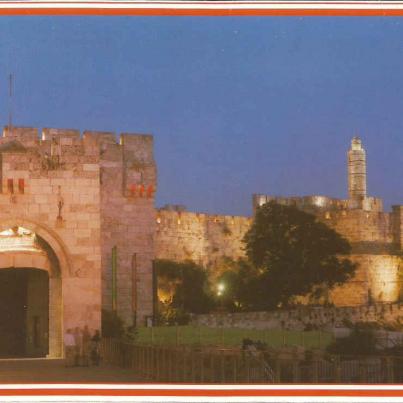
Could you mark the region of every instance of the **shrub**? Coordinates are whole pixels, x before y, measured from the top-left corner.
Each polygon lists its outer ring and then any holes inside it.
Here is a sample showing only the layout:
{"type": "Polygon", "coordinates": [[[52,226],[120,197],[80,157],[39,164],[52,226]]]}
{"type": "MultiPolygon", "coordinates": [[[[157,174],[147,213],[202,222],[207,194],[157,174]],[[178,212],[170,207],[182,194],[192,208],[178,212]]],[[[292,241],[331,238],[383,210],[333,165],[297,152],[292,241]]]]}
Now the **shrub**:
{"type": "Polygon", "coordinates": [[[124,329],[124,333],[122,337],[122,339],[126,342],[130,343],[134,343],[136,341],[138,334],[138,333],[137,329],[135,325],[130,325],[132,326],[129,326],[124,329]]]}
{"type": "Polygon", "coordinates": [[[358,326],[353,329],[350,335],[344,338],[337,339],[331,344],[327,348],[327,352],[334,354],[347,355],[368,355],[376,353],[376,338],[373,329],[358,326]]]}
{"type": "Polygon", "coordinates": [[[306,323],[304,327],[304,331],[315,331],[320,329],[318,325],[310,323],[306,323]]]}
{"type": "Polygon", "coordinates": [[[122,319],[114,311],[102,310],[102,333],[103,337],[120,338],[122,337],[125,331],[124,327],[124,323],[122,319]]]}
{"type": "Polygon", "coordinates": [[[172,304],[160,304],[160,309],[157,321],[158,325],[166,325],[170,326],[177,325],[187,325],[190,320],[190,316],[187,312],[180,308],[173,307],[172,304]]]}

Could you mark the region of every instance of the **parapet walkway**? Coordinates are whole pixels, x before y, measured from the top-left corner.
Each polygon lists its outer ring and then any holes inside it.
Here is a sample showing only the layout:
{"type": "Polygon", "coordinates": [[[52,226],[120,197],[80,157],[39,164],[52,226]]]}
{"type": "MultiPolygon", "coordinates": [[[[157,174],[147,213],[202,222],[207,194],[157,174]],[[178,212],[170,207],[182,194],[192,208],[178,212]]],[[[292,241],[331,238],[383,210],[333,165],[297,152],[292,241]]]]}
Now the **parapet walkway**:
{"type": "Polygon", "coordinates": [[[9,383],[116,383],[121,383],[140,382],[145,380],[137,376],[132,369],[123,369],[118,367],[107,365],[102,365],[98,367],[65,367],[64,360],[58,359],[0,359],[0,384],[9,383]]]}

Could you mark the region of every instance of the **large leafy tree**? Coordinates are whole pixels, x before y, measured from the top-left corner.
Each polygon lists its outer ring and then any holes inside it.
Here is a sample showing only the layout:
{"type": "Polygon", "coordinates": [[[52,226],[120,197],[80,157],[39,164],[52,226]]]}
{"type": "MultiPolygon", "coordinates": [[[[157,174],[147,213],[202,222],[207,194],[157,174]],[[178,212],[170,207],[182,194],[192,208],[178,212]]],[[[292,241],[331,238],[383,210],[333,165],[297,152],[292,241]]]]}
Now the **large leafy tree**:
{"type": "Polygon", "coordinates": [[[270,201],[257,209],[254,221],[250,229],[245,236],[246,252],[248,258],[258,271],[258,275],[250,280],[249,289],[253,291],[255,309],[265,309],[287,304],[294,295],[305,295],[320,287],[329,289],[348,280],[353,274],[356,266],[348,258],[351,248],[349,242],[331,228],[316,219],[314,215],[303,212],[295,207],[282,205],[270,201]]]}
{"type": "Polygon", "coordinates": [[[211,309],[214,303],[209,284],[207,271],[202,267],[192,261],[176,262],[169,260],[162,259],[156,261],[156,271],[159,288],[168,282],[173,284],[173,291],[171,300],[169,304],[171,308],[189,313],[206,313],[211,309]]]}

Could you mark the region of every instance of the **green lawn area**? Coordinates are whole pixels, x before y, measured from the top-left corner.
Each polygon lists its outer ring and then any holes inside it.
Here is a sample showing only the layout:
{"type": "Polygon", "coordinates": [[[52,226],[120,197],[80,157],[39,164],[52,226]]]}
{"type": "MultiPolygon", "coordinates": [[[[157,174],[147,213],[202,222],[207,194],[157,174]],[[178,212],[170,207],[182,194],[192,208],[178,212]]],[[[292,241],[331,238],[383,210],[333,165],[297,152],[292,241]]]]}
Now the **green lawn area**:
{"type": "Polygon", "coordinates": [[[256,330],[252,329],[228,328],[218,328],[187,326],[181,326],[175,327],[165,326],[161,327],[138,328],[137,342],[144,344],[167,345],[198,345],[241,346],[243,338],[248,338],[254,341],[261,341],[272,347],[289,346],[304,346],[308,348],[322,348],[327,346],[332,340],[332,334],[327,332],[319,331],[256,330]]]}

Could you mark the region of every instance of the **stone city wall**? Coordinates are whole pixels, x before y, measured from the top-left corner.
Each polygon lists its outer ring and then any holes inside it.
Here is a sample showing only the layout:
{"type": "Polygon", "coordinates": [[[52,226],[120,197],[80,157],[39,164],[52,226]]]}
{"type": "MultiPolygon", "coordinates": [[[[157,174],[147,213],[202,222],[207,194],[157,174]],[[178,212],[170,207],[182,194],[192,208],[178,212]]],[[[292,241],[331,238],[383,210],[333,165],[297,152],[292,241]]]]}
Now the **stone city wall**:
{"type": "Polygon", "coordinates": [[[358,255],[352,254],[349,258],[358,265],[354,276],[347,282],[330,290],[324,295],[318,299],[307,296],[299,296],[294,298],[295,302],[303,304],[322,304],[331,303],[338,307],[367,305],[374,303],[392,303],[401,300],[403,265],[402,257],[389,255],[358,255]]]}
{"type": "Polygon", "coordinates": [[[224,216],[203,214],[199,213],[174,211],[161,209],[157,211],[156,223],[157,222],[155,241],[155,250],[156,258],[161,259],[167,259],[177,261],[192,260],[206,267],[211,268],[217,267],[222,259],[226,257],[237,259],[244,256],[243,245],[242,240],[251,223],[251,219],[247,217],[235,216],[224,216]]]}
{"type": "Polygon", "coordinates": [[[380,254],[391,253],[397,249],[397,245],[395,241],[393,230],[393,214],[389,213],[366,211],[357,209],[353,210],[333,211],[318,212],[317,217],[324,223],[349,240],[352,246],[354,253],[363,253],[380,254]]]}
{"type": "MultiPolygon", "coordinates": [[[[180,261],[190,259],[210,267],[223,256],[235,258],[244,256],[242,239],[252,223],[252,219],[248,217],[236,216],[227,216],[200,214],[191,212],[160,209],[157,213],[156,246],[156,257],[180,261]]],[[[402,235],[403,209],[398,205],[392,213],[388,213],[358,210],[336,210],[316,211],[316,216],[327,225],[349,240],[352,246],[354,254],[394,254],[399,252],[402,235]]]]}
{"type": "Polygon", "coordinates": [[[323,328],[344,327],[347,323],[368,322],[375,322],[379,324],[395,324],[403,319],[403,304],[389,304],[373,305],[357,307],[300,307],[295,309],[264,312],[232,313],[222,313],[195,315],[192,318],[192,324],[197,326],[220,327],[233,327],[249,329],[279,329],[302,330],[311,328],[323,328]]]}
{"type": "Polygon", "coordinates": [[[391,303],[399,300],[401,296],[402,283],[403,261],[401,257],[389,255],[359,255],[353,254],[350,257],[353,262],[357,263],[358,267],[353,278],[344,284],[336,287],[329,292],[329,302],[337,306],[358,306],[376,302],[383,303],[391,303]]]}
{"type": "Polygon", "coordinates": [[[351,243],[355,252],[360,253],[389,253],[401,249],[403,233],[402,219],[403,215],[402,210],[402,206],[394,206],[392,212],[386,213],[382,211],[382,200],[377,198],[365,198],[372,201],[373,205],[367,209],[356,206],[350,206],[355,200],[348,200],[334,199],[323,196],[313,196],[284,198],[265,195],[255,194],[253,197],[253,205],[255,209],[260,205],[273,200],[281,204],[297,207],[302,210],[315,215],[321,220],[342,235],[348,239],[351,243]]]}
{"type": "MultiPolygon", "coordinates": [[[[400,215],[403,210],[395,208],[392,214],[375,211],[351,210],[342,209],[316,210],[317,217],[350,241],[352,246],[353,252],[351,259],[359,265],[354,277],[348,283],[336,288],[329,293],[329,301],[338,306],[353,306],[365,304],[371,302],[391,302],[399,300],[400,296],[401,283],[402,259],[399,255],[399,246],[397,242],[401,227],[396,230],[396,223],[403,215],[400,215]]],[[[214,271],[219,270],[219,263],[225,257],[236,259],[244,256],[242,239],[252,223],[252,219],[247,217],[216,216],[164,209],[159,209],[157,213],[157,227],[155,240],[156,258],[180,261],[188,259],[193,260],[214,271]]],[[[307,203],[312,201],[310,197],[307,203]]]]}

